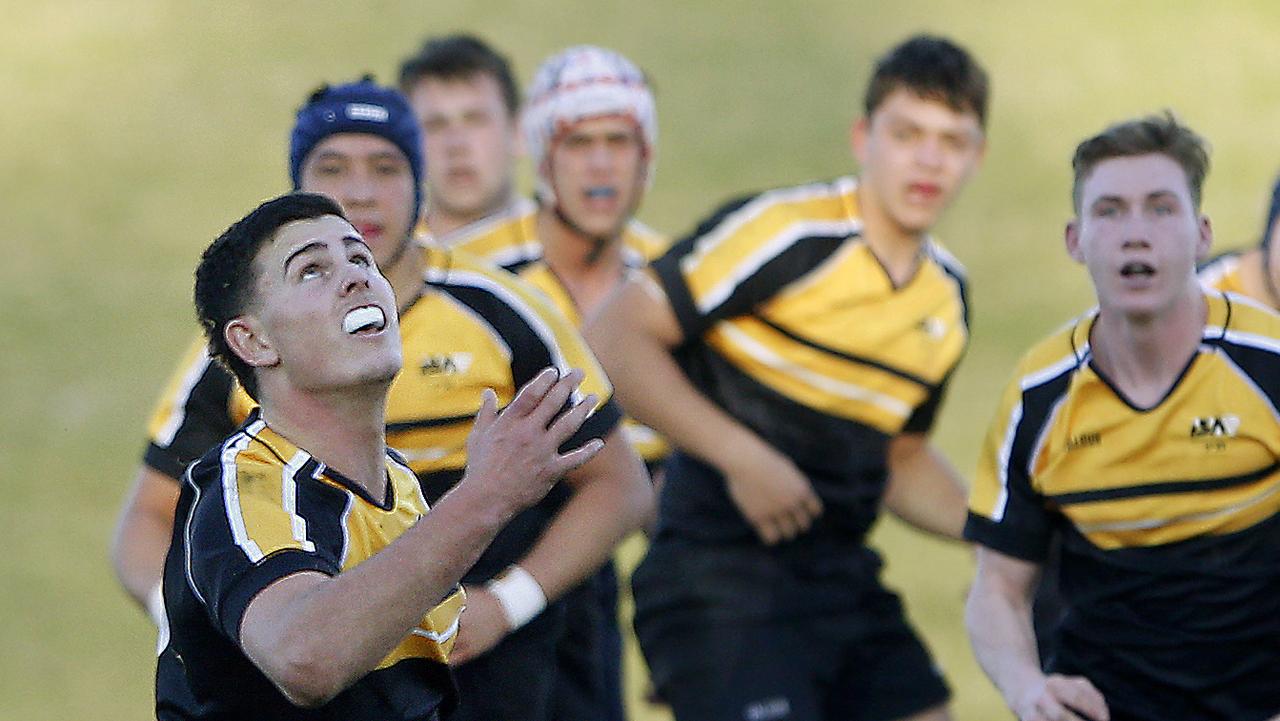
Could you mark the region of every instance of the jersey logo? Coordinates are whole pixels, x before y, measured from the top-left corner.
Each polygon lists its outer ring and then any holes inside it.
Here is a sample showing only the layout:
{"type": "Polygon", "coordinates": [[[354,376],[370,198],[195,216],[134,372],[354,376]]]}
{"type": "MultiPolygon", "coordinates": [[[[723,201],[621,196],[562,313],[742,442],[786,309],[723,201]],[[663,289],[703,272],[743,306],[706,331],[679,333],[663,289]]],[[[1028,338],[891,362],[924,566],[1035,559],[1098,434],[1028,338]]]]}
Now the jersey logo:
{"type": "Polygon", "coordinates": [[[790,716],[791,706],[789,699],[784,696],[777,696],[749,703],[744,707],[743,717],[744,721],[772,721],[790,716]]]}
{"type": "Polygon", "coordinates": [[[1082,448],[1099,445],[1101,441],[1101,437],[1099,432],[1088,432],[1079,434],[1069,439],[1066,446],[1068,452],[1082,448]]]}
{"type": "Polygon", "coordinates": [[[1240,425],[1240,418],[1229,414],[1220,416],[1198,417],[1193,420],[1190,432],[1190,438],[1196,438],[1208,436],[1224,437],[1235,437],[1240,425]]]}
{"type": "Polygon", "coordinates": [[[460,352],[458,353],[429,355],[422,359],[419,364],[421,374],[427,376],[457,375],[466,373],[472,365],[473,357],[470,353],[460,352]]]}
{"type": "Polygon", "coordinates": [[[939,318],[933,317],[927,317],[920,320],[917,324],[917,328],[932,340],[937,341],[941,340],[945,337],[947,330],[947,325],[945,321],[939,318]]]}

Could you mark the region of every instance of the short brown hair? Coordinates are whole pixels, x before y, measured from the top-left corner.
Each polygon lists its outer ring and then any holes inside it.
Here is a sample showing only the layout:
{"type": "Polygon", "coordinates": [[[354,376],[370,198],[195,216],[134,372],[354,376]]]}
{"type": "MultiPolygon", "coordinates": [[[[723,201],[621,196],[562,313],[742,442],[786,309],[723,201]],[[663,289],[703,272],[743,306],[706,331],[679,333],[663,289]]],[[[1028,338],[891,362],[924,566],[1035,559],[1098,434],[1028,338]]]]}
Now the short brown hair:
{"type": "Polygon", "coordinates": [[[1128,157],[1151,154],[1163,154],[1176,162],[1184,170],[1194,207],[1198,211],[1200,207],[1202,186],[1209,168],[1209,149],[1207,143],[1195,132],[1181,123],[1170,110],[1161,113],[1114,124],[1098,134],[1085,140],[1077,146],[1072,162],[1074,177],[1072,191],[1073,209],[1080,211],[1082,185],[1094,168],[1102,161],[1119,157],[1128,157]]]}
{"type": "Polygon", "coordinates": [[[878,60],[864,97],[864,111],[869,118],[891,92],[901,87],[905,87],[921,97],[940,100],[957,113],[972,112],[977,116],[980,127],[985,127],[989,90],[989,82],[986,72],[964,48],[946,38],[928,35],[915,35],[894,47],[878,60]]]}

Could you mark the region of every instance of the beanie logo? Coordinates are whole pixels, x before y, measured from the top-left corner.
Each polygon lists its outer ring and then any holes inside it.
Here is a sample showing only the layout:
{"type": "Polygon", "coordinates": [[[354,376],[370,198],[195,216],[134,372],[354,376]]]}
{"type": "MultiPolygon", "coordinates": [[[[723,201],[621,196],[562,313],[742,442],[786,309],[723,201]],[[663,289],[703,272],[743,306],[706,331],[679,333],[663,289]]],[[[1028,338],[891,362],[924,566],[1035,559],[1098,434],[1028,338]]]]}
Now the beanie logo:
{"type": "Polygon", "coordinates": [[[389,113],[386,108],[378,105],[363,103],[351,103],[346,106],[345,112],[347,117],[352,120],[365,121],[384,123],[389,120],[389,113]]]}

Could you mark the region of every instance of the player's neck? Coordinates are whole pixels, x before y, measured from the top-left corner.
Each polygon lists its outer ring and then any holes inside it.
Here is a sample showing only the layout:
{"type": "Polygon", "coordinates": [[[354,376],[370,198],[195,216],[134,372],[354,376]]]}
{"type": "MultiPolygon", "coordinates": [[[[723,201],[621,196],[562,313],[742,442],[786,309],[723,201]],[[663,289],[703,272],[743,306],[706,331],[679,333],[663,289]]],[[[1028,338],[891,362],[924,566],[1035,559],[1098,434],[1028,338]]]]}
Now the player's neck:
{"type": "Polygon", "coordinates": [[[902,287],[911,280],[919,266],[920,253],[925,237],[924,232],[915,232],[904,228],[888,214],[873,191],[866,184],[858,187],[858,204],[863,225],[862,235],[865,243],[881,264],[895,287],[902,287]]]}
{"type": "Polygon", "coordinates": [[[1193,283],[1183,295],[1171,306],[1151,315],[1133,316],[1103,308],[1091,331],[1090,340],[1094,364],[1129,401],[1142,408],[1151,408],[1166,396],[1199,348],[1207,315],[1207,305],[1198,285],[1193,283]]]}
{"type": "Polygon", "coordinates": [[[596,240],[566,225],[549,209],[543,207],[538,216],[538,237],[542,240],[544,261],[566,287],[584,317],[597,307],[621,282],[625,266],[623,258],[621,232],[600,247],[596,240]]]}
{"type": "Polygon", "coordinates": [[[454,234],[468,226],[499,214],[514,204],[516,199],[513,192],[509,191],[500,196],[499,201],[469,212],[452,211],[446,208],[429,206],[424,219],[427,227],[433,236],[447,243],[454,234]]]}
{"type": "Polygon", "coordinates": [[[402,312],[412,305],[422,293],[424,284],[424,276],[427,266],[427,255],[416,241],[410,241],[411,245],[391,268],[380,268],[392,286],[397,308],[402,312]]]}
{"type": "Polygon", "coordinates": [[[372,498],[382,499],[386,490],[385,455],[386,444],[385,435],[386,383],[327,392],[312,392],[289,388],[274,388],[263,397],[263,418],[272,429],[328,466],[335,469],[365,489],[372,498]]]}

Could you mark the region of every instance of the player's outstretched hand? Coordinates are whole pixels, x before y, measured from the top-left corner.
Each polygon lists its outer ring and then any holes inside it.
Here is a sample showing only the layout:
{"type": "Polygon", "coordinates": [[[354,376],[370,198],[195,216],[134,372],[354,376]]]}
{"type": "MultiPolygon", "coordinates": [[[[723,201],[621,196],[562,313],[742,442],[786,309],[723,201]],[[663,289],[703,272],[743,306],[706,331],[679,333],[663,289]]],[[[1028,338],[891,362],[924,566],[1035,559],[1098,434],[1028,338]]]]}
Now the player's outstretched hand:
{"type": "Polygon", "coordinates": [[[1109,710],[1103,696],[1089,680],[1083,677],[1052,674],[1044,678],[1043,682],[1027,691],[1013,708],[1020,721],[1109,721],[1109,710]]]}
{"type": "Polygon", "coordinates": [[[822,504],[810,482],[789,459],[774,449],[762,443],[756,448],[738,453],[729,467],[725,468],[727,487],[731,498],[763,542],[770,545],[793,538],[808,530],[814,519],[822,513],[822,504]]]}
{"type": "Polygon", "coordinates": [[[556,369],[548,367],[523,386],[509,405],[499,412],[495,394],[486,388],[480,410],[467,441],[468,463],[463,482],[473,489],[480,490],[515,513],[539,501],[559,478],[591,459],[603,445],[603,440],[593,439],[581,446],[562,454],[558,449],[577,432],[593,409],[597,400],[593,394],[574,402],[569,402],[584,376],[577,368],[561,377],[556,369]]]}

